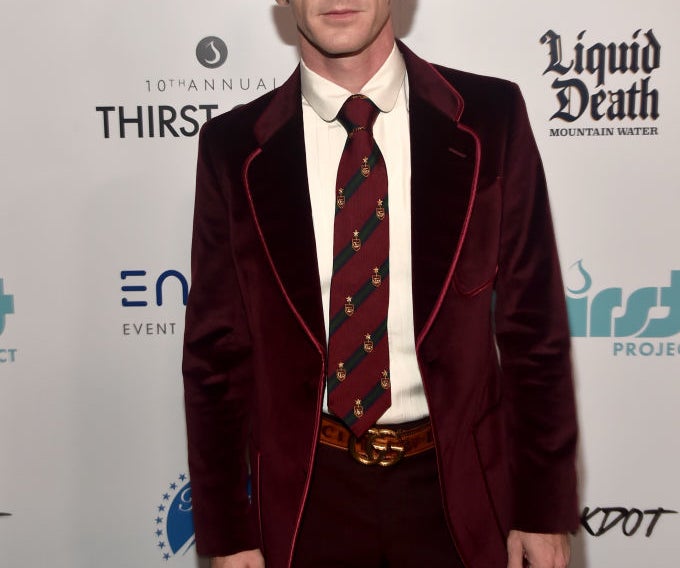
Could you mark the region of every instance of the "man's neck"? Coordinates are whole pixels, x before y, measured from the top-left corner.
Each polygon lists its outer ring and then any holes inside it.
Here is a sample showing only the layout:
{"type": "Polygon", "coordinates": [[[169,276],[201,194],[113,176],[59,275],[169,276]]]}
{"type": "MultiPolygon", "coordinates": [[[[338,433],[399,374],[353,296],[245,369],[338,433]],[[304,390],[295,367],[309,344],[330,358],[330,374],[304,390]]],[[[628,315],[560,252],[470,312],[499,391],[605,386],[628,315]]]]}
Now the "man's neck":
{"type": "Polygon", "coordinates": [[[344,56],[330,56],[321,52],[302,35],[300,39],[300,47],[302,59],[309,68],[318,74],[353,93],[358,93],[363,86],[371,79],[384,63],[392,52],[394,45],[394,34],[389,21],[372,44],[360,52],[344,56]]]}

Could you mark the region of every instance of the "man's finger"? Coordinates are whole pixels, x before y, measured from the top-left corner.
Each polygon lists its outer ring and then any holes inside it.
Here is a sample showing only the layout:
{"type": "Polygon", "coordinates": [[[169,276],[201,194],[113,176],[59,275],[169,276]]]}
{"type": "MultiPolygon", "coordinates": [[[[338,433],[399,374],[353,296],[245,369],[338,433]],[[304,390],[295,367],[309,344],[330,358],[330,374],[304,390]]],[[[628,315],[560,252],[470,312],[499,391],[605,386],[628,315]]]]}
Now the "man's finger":
{"type": "Polygon", "coordinates": [[[521,540],[515,535],[511,534],[508,538],[507,544],[508,556],[508,568],[523,568],[523,560],[524,552],[521,540]]]}

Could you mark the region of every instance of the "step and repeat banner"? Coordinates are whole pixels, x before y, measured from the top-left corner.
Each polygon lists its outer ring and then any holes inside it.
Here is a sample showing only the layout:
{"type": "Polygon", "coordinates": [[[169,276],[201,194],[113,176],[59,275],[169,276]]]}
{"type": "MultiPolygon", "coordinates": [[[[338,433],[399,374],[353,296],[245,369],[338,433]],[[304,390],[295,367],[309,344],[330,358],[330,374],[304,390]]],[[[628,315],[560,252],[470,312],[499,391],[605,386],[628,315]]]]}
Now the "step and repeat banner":
{"type": "MultiPolygon", "coordinates": [[[[288,11],[269,1],[27,0],[3,3],[0,44],[2,62],[0,168],[0,566],[49,565],[55,567],[197,567],[186,456],[180,366],[184,308],[190,283],[189,256],[197,134],[204,121],[280,86],[296,65],[295,30],[288,11]]],[[[680,149],[680,10],[672,0],[572,0],[568,3],[533,0],[393,0],[400,37],[423,57],[449,66],[509,78],[521,85],[546,169],[561,254],[573,339],[582,432],[580,455],[582,529],[575,540],[573,567],[672,568],[680,558],[680,457],[678,444],[680,391],[680,252],[678,248],[680,149]]]]}

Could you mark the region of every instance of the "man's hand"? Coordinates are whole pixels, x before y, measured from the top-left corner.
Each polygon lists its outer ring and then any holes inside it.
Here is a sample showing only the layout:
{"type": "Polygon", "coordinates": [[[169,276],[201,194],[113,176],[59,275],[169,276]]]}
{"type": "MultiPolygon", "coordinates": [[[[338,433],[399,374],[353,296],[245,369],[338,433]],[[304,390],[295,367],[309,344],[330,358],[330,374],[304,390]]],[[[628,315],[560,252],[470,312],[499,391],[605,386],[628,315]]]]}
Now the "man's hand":
{"type": "Polygon", "coordinates": [[[218,557],[214,557],[210,559],[210,568],[264,568],[265,564],[264,559],[259,549],[240,552],[233,555],[218,557]]]}
{"type": "Polygon", "coordinates": [[[530,533],[513,530],[509,534],[507,541],[508,557],[508,568],[522,568],[526,565],[530,568],[565,568],[569,565],[570,553],[569,536],[565,534],[550,534],[530,533]]]}

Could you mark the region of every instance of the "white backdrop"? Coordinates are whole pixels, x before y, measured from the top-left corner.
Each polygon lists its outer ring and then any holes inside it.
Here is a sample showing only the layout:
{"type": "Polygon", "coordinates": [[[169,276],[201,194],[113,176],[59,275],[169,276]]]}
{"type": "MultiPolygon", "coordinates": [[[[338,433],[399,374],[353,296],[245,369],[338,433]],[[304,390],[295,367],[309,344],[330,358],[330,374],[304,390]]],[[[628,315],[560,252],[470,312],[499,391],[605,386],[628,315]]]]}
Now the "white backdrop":
{"type": "MultiPolygon", "coordinates": [[[[273,1],[31,0],[2,2],[0,33],[2,125],[0,160],[0,566],[109,567],[195,566],[186,462],[180,367],[184,286],[187,282],[197,127],[207,118],[264,93],[284,81],[296,64],[294,33],[286,11],[273,7],[273,1]],[[209,36],[218,38],[207,51],[196,47],[209,36]]],[[[576,541],[574,567],[675,568],[680,551],[680,514],[680,508],[677,410],[680,392],[680,259],[675,238],[680,201],[678,161],[680,12],[672,0],[572,0],[568,3],[533,0],[395,0],[401,36],[415,51],[434,62],[514,80],[522,87],[548,176],[572,320],[582,432],[581,487],[584,528],[576,541]]]]}

